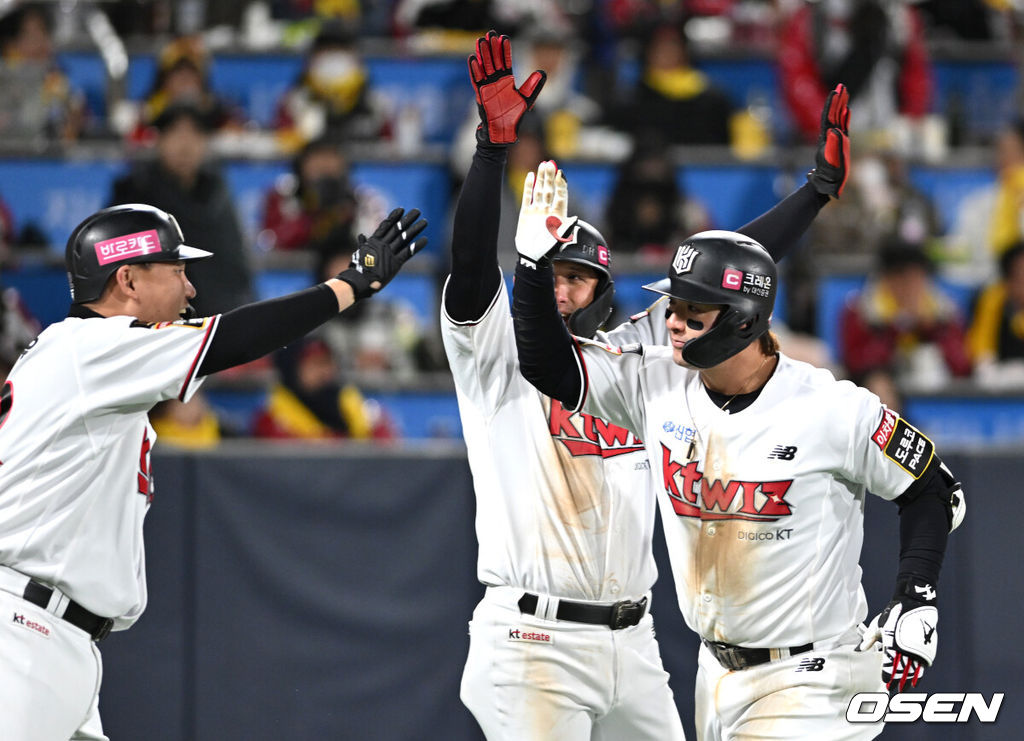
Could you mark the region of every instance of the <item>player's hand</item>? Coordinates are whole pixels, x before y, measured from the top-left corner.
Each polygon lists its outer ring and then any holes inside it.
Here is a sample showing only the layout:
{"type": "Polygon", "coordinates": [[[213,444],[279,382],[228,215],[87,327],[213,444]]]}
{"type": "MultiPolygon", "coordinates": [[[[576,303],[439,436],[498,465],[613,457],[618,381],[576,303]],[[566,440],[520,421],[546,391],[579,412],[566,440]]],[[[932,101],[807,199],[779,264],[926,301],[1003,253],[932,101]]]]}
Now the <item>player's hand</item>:
{"type": "Polygon", "coordinates": [[[335,276],[351,285],[356,300],[370,296],[380,290],[394,277],[405,262],[428,243],[426,237],[415,238],[427,227],[427,220],[419,219],[420,211],[415,208],[406,213],[403,208],[396,208],[381,223],[368,240],[362,233],[358,237],[358,249],[353,253],[349,268],[335,276]]]}
{"type": "Polygon", "coordinates": [[[562,172],[552,160],[541,162],[536,172],[529,172],[525,179],[522,202],[515,239],[516,246],[521,262],[529,267],[533,267],[559,244],[571,241],[572,230],[579,218],[569,219],[567,215],[568,190],[566,181],[562,172]]]}
{"type": "Polygon", "coordinates": [[[543,70],[534,71],[520,87],[516,88],[512,70],[511,45],[509,38],[492,30],[477,40],[475,54],[468,56],[470,78],[474,88],[481,124],[477,130],[477,139],[484,143],[507,145],[515,143],[520,122],[525,112],[531,108],[546,80],[546,74],[543,70]]]}
{"type": "Polygon", "coordinates": [[[858,650],[867,650],[874,646],[885,654],[882,675],[888,689],[902,691],[907,683],[914,688],[924,672],[924,668],[932,666],[936,653],[938,640],[937,633],[938,616],[936,602],[937,597],[933,586],[917,579],[903,579],[899,584],[892,600],[881,613],[872,620],[858,650]]]}
{"type": "Polygon", "coordinates": [[[815,158],[815,168],[808,173],[807,179],[818,192],[836,198],[840,196],[848,178],[850,157],[848,91],[841,83],[827,96],[822,113],[821,124],[815,158]]]}

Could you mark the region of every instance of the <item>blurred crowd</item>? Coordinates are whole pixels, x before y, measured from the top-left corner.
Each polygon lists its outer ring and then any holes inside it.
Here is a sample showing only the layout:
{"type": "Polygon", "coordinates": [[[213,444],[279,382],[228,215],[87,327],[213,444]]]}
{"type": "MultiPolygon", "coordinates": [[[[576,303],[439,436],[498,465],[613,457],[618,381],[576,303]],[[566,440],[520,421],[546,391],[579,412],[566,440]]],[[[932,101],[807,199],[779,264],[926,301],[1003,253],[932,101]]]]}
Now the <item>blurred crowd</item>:
{"type": "MultiPolygon", "coordinates": [[[[493,27],[514,37],[519,74],[544,68],[548,81],[509,156],[501,225],[505,267],[514,260],[513,235],[523,176],[545,158],[606,162],[615,170],[602,213],[587,213],[582,203],[569,208],[603,229],[617,263],[637,272],[659,270],[678,240],[698,230],[738,226],[715,223],[701,194],[682,186],[689,156],[729,163],[777,161],[813,145],[826,92],[842,81],[851,90],[853,174],[842,198],[822,211],[800,248],[781,267],[786,280],[785,333],[800,354],[870,388],[897,407],[906,393],[940,390],[959,378],[985,389],[1024,389],[1024,99],[1006,101],[993,135],[967,134],[954,99],[937,100],[932,48],[980,45],[1019,53],[1024,12],[1006,0],[677,0],[523,0],[268,1],[229,3],[195,0],[120,0],[106,3],[0,2],[0,141],[19,153],[71,151],[77,143],[121,144],[126,162],[105,200],[150,203],[175,214],[190,243],[218,255],[190,270],[201,315],[226,311],[256,297],[255,276],[268,258],[290,260],[318,281],[346,266],[357,240],[388,208],[357,188],[351,167],[370,146],[412,160],[420,153],[422,110],[397,105],[373,85],[367,54],[464,56],[479,33],[493,27]],[[291,54],[302,58],[295,78],[274,104],[270,126],[253,121],[240,101],[217,89],[210,72],[217,55],[242,50],[291,54]],[[909,175],[913,163],[935,164],[964,144],[988,153],[992,183],[964,196],[958,213],[943,213],[909,175]],[[252,152],[288,163],[261,203],[261,227],[256,238],[247,237],[219,155],[252,152]],[[759,98],[737,100],[704,71],[703,61],[724,55],[752,55],[774,68],[786,114],[781,124],[759,98]],[[87,49],[101,55],[110,88],[103,111],[92,110],[58,51],[87,49]],[[860,276],[836,318],[837,343],[824,348],[818,310],[823,279],[836,274],[860,276]],[[152,82],[139,100],[127,99],[122,84],[127,61],[138,48],[156,52],[152,82]]],[[[447,370],[435,328],[384,295],[341,315],[316,335],[234,375],[266,384],[265,404],[242,426],[222,420],[201,393],[191,405],[164,404],[152,415],[161,438],[204,447],[232,435],[311,439],[356,438],[389,439],[402,433],[366,390],[386,379],[399,387],[447,370]]],[[[0,294],[0,371],[5,372],[41,327],[10,287],[0,294]]],[[[0,267],[16,271],[22,247],[42,245],[42,233],[0,202],[0,267]]],[[[444,144],[454,195],[472,157],[477,114],[468,97],[465,118],[444,144]]],[[[431,277],[440,285],[446,272],[446,244],[434,244],[431,277]]]]}

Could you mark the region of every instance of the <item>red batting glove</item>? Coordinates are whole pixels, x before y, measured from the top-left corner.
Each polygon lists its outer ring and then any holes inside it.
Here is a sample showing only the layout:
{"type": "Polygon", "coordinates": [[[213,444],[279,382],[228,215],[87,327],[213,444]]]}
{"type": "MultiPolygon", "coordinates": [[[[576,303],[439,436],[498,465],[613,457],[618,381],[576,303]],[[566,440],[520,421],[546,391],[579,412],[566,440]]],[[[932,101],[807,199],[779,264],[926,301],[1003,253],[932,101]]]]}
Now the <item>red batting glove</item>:
{"type": "Polygon", "coordinates": [[[849,119],[849,93],[841,82],[827,97],[823,108],[814,169],[807,174],[808,180],[818,192],[836,198],[840,196],[849,176],[850,145],[848,133],[849,119]]]}
{"type": "Polygon", "coordinates": [[[505,145],[515,143],[520,122],[524,113],[531,108],[546,80],[546,73],[541,70],[533,72],[520,88],[516,88],[512,70],[511,45],[509,38],[492,31],[477,40],[476,53],[469,56],[468,61],[470,76],[475,92],[481,123],[477,130],[477,139],[485,143],[505,145]]]}

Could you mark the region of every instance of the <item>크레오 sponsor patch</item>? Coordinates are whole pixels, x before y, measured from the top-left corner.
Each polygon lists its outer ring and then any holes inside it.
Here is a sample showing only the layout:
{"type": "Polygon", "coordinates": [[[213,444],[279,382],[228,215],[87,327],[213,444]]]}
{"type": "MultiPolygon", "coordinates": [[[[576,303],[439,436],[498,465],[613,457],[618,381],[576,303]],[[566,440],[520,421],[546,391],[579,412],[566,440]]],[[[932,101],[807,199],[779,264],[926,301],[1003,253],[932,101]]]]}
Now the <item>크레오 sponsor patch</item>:
{"type": "MultiPolygon", "coordinates": [[[[879,445],[887,456],[910,474],[916,479],[925,471],[934,454],[934,444],[918,430],[897,415],[893,415],[897,418],[884,445],[879,445]]],[[[887,422],[883,417],[882,426],[887,422]]]]}

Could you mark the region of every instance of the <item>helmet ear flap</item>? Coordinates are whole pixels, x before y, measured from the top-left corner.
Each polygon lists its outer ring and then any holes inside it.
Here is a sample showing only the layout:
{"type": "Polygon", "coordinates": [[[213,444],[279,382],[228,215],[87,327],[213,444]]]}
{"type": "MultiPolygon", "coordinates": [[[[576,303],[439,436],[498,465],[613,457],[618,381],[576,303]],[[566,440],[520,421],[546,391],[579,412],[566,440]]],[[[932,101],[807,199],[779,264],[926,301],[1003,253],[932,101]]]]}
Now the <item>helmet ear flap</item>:
{"type": "Polygon", "coordinates": [[[601,327],[607,322],[613,310],[614,283],[611,279],[604,282],[589,305],[573,312],[568,319],[568,326],[571,333],[579,337],[592,338],[601,327]]]}

